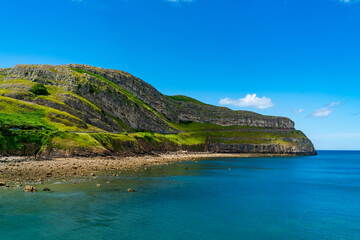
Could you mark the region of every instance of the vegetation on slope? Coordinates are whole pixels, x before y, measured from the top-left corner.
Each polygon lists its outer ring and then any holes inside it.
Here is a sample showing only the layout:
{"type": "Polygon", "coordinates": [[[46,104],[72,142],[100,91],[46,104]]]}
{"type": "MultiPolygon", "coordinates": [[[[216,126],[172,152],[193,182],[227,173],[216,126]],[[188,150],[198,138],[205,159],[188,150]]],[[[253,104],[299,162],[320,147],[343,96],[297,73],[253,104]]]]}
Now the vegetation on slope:
{"type": "Polygon", "coordinates": [[[10,129],[14,128],[24,130],[57,130],[57,128],[44,120],[46,116],[44,110],[40,109],[30,112],[21,111],[23,112],[6,113],[0,113],[0,124],[1,128],[6,129],[10,129]]]}
{"type": "MultiPolygon", "coordinates": [[[[48,76],[52,76],[60,71],[68,77],[64,78],[50,78],[26,77],[35,74],[28,72],[38,66],[29,66],[30,70],[26,70],[25,75],[21,75],[23,70],[14,78],[6,75],[6,69],[0,71],[0,154],[11,155],[28,155],[62,151],[75,155],[92,153],[99,154],[114,154],[130,152],[140,153],[152,151],[171,151],[180,150],[203,151],[208,149],[210,144],[251,144],[255,145],[268,144],[286,146],[296,146],[296,141],[308,140],[302,132],[289,129],[283,129],[242,126],[223,126],[205,122],[182,121],[175,123],[166,117],[163,109],[157,110],[137,97],[132,93],[106,78],[94,73],[78,68],[65,69],[47,66],[50,72],[48,76]],[[141,131],[130,128],[121,118],[121,114],[116,117],[101,108],[102,104],[96,101],[95,97],[114,93],[114,92],[122,94],[120,100],[135,107],[129,109],[142,109],[141,113],[150,112],[155,119],[160,119],[173,132],[179,133],[165,134],[156,133],[145,129],[141,131]],[[113,133],[105,132],[104,124],[118,124],[124,132],[113,133]],[[89,113],[98,118],[94,120],[90,119],[89,113]],[[83,114],[81,112],[85,107],[87,112],[83,114]]],[[[176,108],[168,110],[175,114],[180,110],[189,106],[194,107],[194,111],[199,111],[216,107],[185,96],[177,95],[163,98],[166,107],[171,103],[176,108]]],[[[262,115],[244,112],[247,118],[262,115]]],[[[272,116],[267,119],[278,119],[272,116]]]]}
{"type": "MultiPolygon", "coordinates": [[[[128,98],[128,100],[144,108],[155,115],[163,121],[171,128],[178,130],[182,130],[178,128],[177,127],[177,126],[170,121],[164,116],[158,112],[153,108],[139,99],[134,95],[125,89],[116,84],[101,76],[97,74],[81,69],[72,68],[73,71],[83,74],[88,74],[101,80],[109,85],[114,89],[115,89],[128,98]]],[[[91,92],[95,92],[98,90],[93,87],[89,89],[91,92]]]]}
{"type": "Polygon", "coordinates": [[[186,102],[194,103],[202,105],[209,105],[202,102],[192,98],[186,96],[180,95],[175,95],[173,96],[166,96],[169,98],[173,100],[179,101],[186,102]]]}
{"type": "Polygon", "coordinates": [[[47,129],[51,130],[74,131],[85,131],[98,130],[97,128],[88,125],[81,120],[77,118],[66,112],[64,112],[51,108],[14,99],[7,97],[0,97],[0,125],[5,126],[9,126],[10,128],[29,129],[47,129]]]}
{"type": "Polygon", "coordinates": [[[37,84],[33,85],[31,89],[29,90],[36,95],[49,95],[49,93],[47,89],[44,84],[40,83],[35,83],[37,84]]]}
{"type": "Polygon", "coordinates": [[[94,150],[99,149],[103,150],[104,148],[96,139],[92,138],[89,134],[85,133],[81,133],[61,132],[56,132],[58,133],[54,134],[51,140],[50,144],[52,148],[61,149],[71,150],[75,149],[80,150],[89,150],[93,151],[94,150]]]}
{"type": "Polygon", "coordinates": [[[51,131],[41,130],[10,130],[2,129],[0,132],[0,155],[34,155],[38,153],[42,147],[47,146],[52,137],[51,138],[52,133],[51,131]]]}

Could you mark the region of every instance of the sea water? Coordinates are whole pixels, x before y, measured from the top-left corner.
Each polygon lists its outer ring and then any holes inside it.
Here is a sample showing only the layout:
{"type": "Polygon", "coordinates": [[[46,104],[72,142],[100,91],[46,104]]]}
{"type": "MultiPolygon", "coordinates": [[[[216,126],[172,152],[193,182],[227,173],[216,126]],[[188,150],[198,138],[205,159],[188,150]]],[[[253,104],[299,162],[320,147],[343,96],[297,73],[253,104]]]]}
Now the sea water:
{"type": "Polygon", "coordinates": [[[37,185],[38,188],[50,187],[50,192],[25,193],[20,189],[0,189],[0,239],[69,239],[167,239],[307,239],[360,239],[360,152],[340,151],[319,151],[319,155],[302,157],[238,158],[219,158],[177,163],[167,166],[150,167],[139,172],[128,172],[116,177],[99,177],[90,181],[75,184],[71,181],[41,185],[37,185]],[[127,188],[134,188],[137,192],[127,192],[127,188]],[[102,187],[95,187],[99,183],[102,187]]]}

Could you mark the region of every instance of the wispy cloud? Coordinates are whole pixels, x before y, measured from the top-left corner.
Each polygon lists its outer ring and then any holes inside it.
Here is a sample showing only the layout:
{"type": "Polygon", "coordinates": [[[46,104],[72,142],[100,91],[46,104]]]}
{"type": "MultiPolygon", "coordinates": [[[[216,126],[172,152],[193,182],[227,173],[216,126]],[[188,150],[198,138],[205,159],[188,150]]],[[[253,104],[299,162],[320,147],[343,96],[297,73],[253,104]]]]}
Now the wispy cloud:
{"type": "Polygon", "coordinates": [[[340,105],[342,103],[339,101],[335,102],[331,102],[333,103],[329,104],[329,107],[332,107],[340,105]]]}
{"type": "Polygon", "coordinates": [[[325,117],[330,115],[333,111],[333,109],[327,108],[322,108],[317,110],[316,110],[310,115],[313,117],[325,117]]]}
{"type": "Polygon", "coordinates": [[[258,109],[264,109],[269,108],[274,106],[274,105],[270,98],[265,97],[265,96],[261,98],[257,97],[256,94],[247,94],[246,97],[238,99],[231,99],[227,97],[220,100],[219,103],[222,105],[230,105],[238,107],[254,107],[258,109]]]}
{"type": "Polygon", "coordinates": [[[341,102],[339,101],[334,102],[330,103],[327,107],[316,110],[313,112],[311,114],[312,117],[326,117],[330,115],[334,110],[334,107],[341,105],[341,102]]]}
{"type": "Polygon", "coordinates": [[[294,110],[294,113],[299,114],[303,112],[303,109],[297,109],[299,110],[294,110]]]}
{"type": "Polygon", "coordinates": [[[360,1],[360,0],[339,0],[339,2],[351,4],[349,3],[359,3],[360,1]]]}
{"type": "Polygon", "coordinates": [[[197,0],[162,0],[169,3],[173,5],[174,6],[178,7],[182,7],[183,5],[183,4],[195,2],[197,0]]]}

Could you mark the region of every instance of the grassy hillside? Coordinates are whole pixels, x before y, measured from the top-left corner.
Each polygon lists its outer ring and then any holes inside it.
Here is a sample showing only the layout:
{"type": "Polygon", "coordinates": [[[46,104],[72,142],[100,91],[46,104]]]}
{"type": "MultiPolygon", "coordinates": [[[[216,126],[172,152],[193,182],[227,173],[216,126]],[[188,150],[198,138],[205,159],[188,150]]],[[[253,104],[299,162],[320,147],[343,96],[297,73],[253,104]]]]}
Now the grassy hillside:
{"type": "Polygon", "coordinates": [[[255,147],[274,146],[276,150],[261,150],[264,151],[274,151],[308,153],[314,152],[312,144],[303,133],[294,129],[292,121],[286,118],[267,116],[245,111],[235,111],[206,104],[187,96],[164,96],[150,85],[125,72],[98,68],[82,65],[53,66],[49,65],[19,65],[9,69],[0,69],[0,155],[32,155],[36,154],[61,155],[94,155],[184,150],[197,151],[228,151],[229,146],[234,151],[256,151],[252,148],[248,150],[241,150],[241,145],[251,145],[255,147]]]}

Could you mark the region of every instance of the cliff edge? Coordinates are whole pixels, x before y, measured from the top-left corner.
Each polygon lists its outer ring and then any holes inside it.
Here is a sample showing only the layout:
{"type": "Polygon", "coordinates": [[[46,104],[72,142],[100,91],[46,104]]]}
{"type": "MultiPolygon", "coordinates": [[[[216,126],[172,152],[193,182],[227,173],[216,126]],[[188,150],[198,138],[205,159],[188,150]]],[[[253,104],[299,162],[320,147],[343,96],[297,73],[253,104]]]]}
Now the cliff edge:
{"type": "Polygon", "coordinates": [[[76,64],[67,65],[17,65],[12,68],[0,69],[0,154],[7,155],[75,156],[104,155],[131,153],[144,153],[156,151],[175,151],[179,150],[236,153],[270,153],[308,155],[316,154],[313,144],[303,133],[294,128],[294,122],[287,118],[261,115],[250,111],[234,111],[227,108],[209,105],[185,96],[167,96],[162,94],[149,84],[126,72],[76,64]]]}

